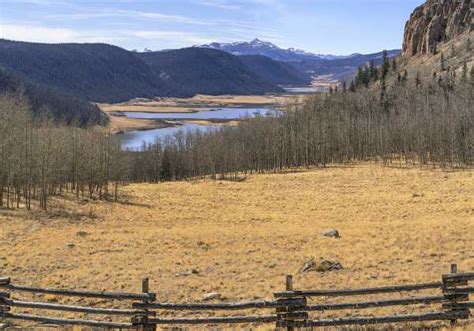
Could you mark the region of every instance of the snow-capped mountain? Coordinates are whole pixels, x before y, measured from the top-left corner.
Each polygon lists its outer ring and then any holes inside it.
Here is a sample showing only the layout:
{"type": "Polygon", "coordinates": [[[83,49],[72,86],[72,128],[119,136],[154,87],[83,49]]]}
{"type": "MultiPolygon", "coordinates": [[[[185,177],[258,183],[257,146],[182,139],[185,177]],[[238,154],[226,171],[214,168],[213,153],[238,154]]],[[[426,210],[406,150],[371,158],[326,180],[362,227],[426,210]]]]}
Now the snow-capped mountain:
{"type": "Polygon", "coordinates": [[[316,54],[299,49],[292,48],[286,49],[281,48],[270,42],[261,40],[256,38],[248,42],[220,43],[216,42],[209,44],[198,46],[204,48],[210,48],[225,51],[234,55],[263,55],[279,61],[289,61],[310,60],[325,59],[330,60],[348,58],[352,56],[344,56],[316,54]]]}
{"type": "MultiPolygon", "coordinates": [[[[372,61],[377,65],[381,63],[383,56],[382,51],[370,54],[364,54],[356,53],[348,55],[317,54],[294,48],[283,49],[270,42],[256,38],[248,42],[218,43],[216,42],[196,47],[205,48],[209,48],[227,52],[237,56],[243,56],[256,55],[265,56],[277,61],[286,62],[298,70],[311,76],[330,75],[337,79],[344,79],[351,76],[356,71],[358,67],[372,61]]],[[[401,51],[397,49],[388,51],[388,57],[396,57],[401,51]]]]}
{"type": "Polygon", "coordinates": [[[248,42],[220,43],[213,43],[200,46],[198,47],[207,48],[211,48],[225,51],[234,55],[263,55],[279,61],[290,61],[299,60],[320,58],[315,54],[304,51],[291,48],[289,49],[283,49],[270,42],[264,41],[256,38],[248,42]]]}

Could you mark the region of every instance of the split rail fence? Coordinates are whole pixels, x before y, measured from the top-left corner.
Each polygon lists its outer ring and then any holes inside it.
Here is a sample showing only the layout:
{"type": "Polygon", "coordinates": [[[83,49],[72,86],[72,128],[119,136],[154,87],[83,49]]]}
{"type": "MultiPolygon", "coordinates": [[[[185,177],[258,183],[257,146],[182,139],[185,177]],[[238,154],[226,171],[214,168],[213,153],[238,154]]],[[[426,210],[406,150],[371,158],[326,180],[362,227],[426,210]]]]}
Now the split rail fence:
{"type": "Polygon", "coordinates": [[[162,303],[156,301],[156,294],[150,292],[148,278],[142,281],[142,293],[128,293],[56,289],[24,286],[11,283],[9,278],[0,278],[0,321],[17,320],[32,321],[44,324],[69,325],[81,325],[102,328],[154,330],[159,325],[195,325],[199,324],[216,325],[228,324],[271,323],[278,328],[285,328],[291,330],[296,328],[384,324],[429,321],[450,321],[453,325],[459,320],[471,318],[470,310],[474,308],[474,301],[469,301],[469,295],[474,292],[474,287],[469,285],[469,281],[474,281],[474,273],[457,273],[457,266],[453,263],[450,274],[444,274],[438,282],[356,289],[336,290],[294,290],[291,275],[286,276],[286,291],[275,292],[273,300],[261,300],[233,303],[192,303],[188,304],[162,303]],[[325,319],[312,317],[309,313],[356,309],[360,310],[372,308],[415,305],[427,305],[431,307],[435,304],[441,304],[436,311],[415,314],[330,318],[325,319]],[[129,302],[126,308],[108,308],[90,307],[44,302],[28,301],[11,298],[23,292],[52,295],[102,299],[101,303],[116,300],[129,302]],[[408,296],[400,298],[330,303],[312,303],[311,299],[324,297],[328,298],[336,297],[371,296],[383,294],[418,292],[426,290],[440,290],[439,295],[408,296]],[[110,317],[98,320],[62,318],[13,312],[20,308],[32,310],[61,311],[106,316],[110,317]],[[249,309],[256,311],[272,311],[272,313],[252,315],[242,314],[238,316],[209,316],[210,311],[244,311],[249,309]],[[194,312],[188,317],[168,317],[160,316],[159,312],[177,313],[194,312]],[[207,317],[194,317],[196,312],[207,312],[207,317]]]}

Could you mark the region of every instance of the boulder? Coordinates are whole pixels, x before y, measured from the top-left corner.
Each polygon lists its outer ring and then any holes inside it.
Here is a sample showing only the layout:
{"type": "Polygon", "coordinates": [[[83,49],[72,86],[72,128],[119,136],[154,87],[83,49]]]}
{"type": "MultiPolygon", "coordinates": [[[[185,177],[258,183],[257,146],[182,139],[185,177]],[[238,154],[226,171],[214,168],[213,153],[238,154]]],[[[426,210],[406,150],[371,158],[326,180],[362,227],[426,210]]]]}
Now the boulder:
{"type": "Polygon", "coordinates": [[[340,262],[334,261],[333,261],[322,258],[317,262],[315,261],[314,257],[310,257],[305,263],[299,272],[302,273],[313,271],[320,272],[324,272],[338,270],[343,269],[343,267],[340,262]]]}
{"type": "Polygon", "coordinates": [[[334,229],[329,229],[322,232],[323,236],[335,238],[340,238],[340,234],[339,234],[338,230],[334,229]]]}
{"type": "Polygon", "coordinates": [[[212,293],[208,293],[204,294],[202,300],[205,301],[217,300],[221,298],[221,294],[216,292],[210,292],[212,293]]]}
{"type": "Polygon", "coordinates": [[[315,271],[320,272],[325,272],[330,271],[343,269],[343,267],[339,262],[322,259],[322,260],[319,261],[315,267],[315,271]]]}

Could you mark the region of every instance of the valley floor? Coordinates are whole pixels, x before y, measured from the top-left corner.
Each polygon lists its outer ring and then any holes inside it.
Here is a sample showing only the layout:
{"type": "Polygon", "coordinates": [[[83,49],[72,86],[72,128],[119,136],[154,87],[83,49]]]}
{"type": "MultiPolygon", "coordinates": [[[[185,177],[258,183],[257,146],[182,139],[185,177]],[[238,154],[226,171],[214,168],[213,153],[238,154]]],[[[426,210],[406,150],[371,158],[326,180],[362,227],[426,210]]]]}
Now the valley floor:
{"type": "MultiPolygon", "coordinates": [[[[109,115],[110,119],[110,128],[113,133],[126,132],[138,130],[146,130],[175,125],[167,121],[136,119],[129,118],[119,115],[123,112],[138,112],[161,113],[187,113],[199,110],[203,111],[223,107],[259,107],[270,106],[283,107],[287,104],[304,97],[303,95],[294,95],[223,95],[219,96],[197,95],[191,98],[163,98],[155,100],[138,98],[127,102],[116,104],[98,104],[102,111],[109,115]]],[[[205,125],[207,121],[200,121],[199,124],[205,125]]],[[[193,121],[183,121],[190,124],[193,121]]]]}
{"type": "MultiPolygon", "coordinates": [[[[142,277],[150,277],[150,289],[158,293],[158,301],[179,302],[200,301],[205,293],[218,292],[228,301],[259,298],[272,298],[273,291],[283,289],[285,274],[293,274],[295,289],[348,288],[398,284],[440,280],[440,275],[449,271],[450,262],[457,262],[461,272],[473,271],[474,264],[474,171],[449,171],[384,167],[366,163],[349,166],[339,166],[278,174],[253,175],[240,182],[202,180],[151,185],[145,184],[132,185],[122,188],[125,197],[118,203],[91,201],[58,200],[50,214],[0,210],[0,268],[2,276],[9,276],[17,283],[42,286],[131,291],[140,291],[142,277]],[[307,258],[311,256],[339,261],[345,269],[324,273],[297,273],[307,258]],[[337,239],[322,236],[321,231],[335,227],[342,237],[337,239]]],[[[396,312],[410,312],[412,308],[406,307],[396,312]]],[[[352,315],[355,311],[348,311],[343,314],[352,315]]]]}

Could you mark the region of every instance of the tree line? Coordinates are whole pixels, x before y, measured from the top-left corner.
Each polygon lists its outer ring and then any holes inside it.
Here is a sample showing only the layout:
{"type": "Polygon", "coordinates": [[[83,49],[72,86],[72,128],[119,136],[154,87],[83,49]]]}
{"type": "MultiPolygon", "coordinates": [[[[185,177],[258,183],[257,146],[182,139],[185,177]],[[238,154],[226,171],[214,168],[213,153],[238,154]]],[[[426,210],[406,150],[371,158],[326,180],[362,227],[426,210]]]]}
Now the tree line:
{"type": "Polygon", "coordinates": [[[169,138],[144,145],[141,151],[122,151],[117,140],[104,129],[92,128],[84,129],[58,125],[46,119],[40,121],[32,119],[28,111],[29,104],[20,96],[3,95],[0,102],[0,204],[11,207],[24,205],[31,209],[31,200],[38,200],[41,208],[46,209],[48,197],[70,191],[78,197],[92,197],[116,199],[118,185],[123,182],[148,182],[152,183],[197,178],[222,178],[235,179],[244,174],[271,171],[277,172],[290,168],[324,166],[329,164],[379,159],[388,165],[394,158],[414,164],[436,164],[453,167],[472,167],[474,158],[474,72],[465,70],[461,78],[447,75],[426,81],[409,78],[400,81],[394,80],[389,88],[380,84],[353,92],[341,88],[337,93],[315,95],[289,105],[282,115],[274,118],[263,117],[245,120],[236,127],[222,127],[206,133],[198,132],[179,133],[169,138]]]}
{"type": "Polygon", "coordinates": [[[474,75],[470,75],[470,82],[458,81],[455,85],[449,77],[442,81],[436,80],[424,84],[415,81],[397,82],[389,89],[381,86],[371,89],[361,89],[354,93],[349,91],[307,97],[306,102],[289,105],[283,117],[248,119],[236,127],[226,127],[207,133],[181,133],[167,140],[143,146],[142,150],[134,160],[130,175],[133,181],[156,182],[170,180],[180,180],[197,177],[223,177],[234,178],[244,173],[282,170],[297,167],[324,166],[328,164],[379,158],[386,164],[395,158],[416,164],[435,163],[444,166],[472,167],[474,148],[474,114],[473,99],[474,75]]]}

